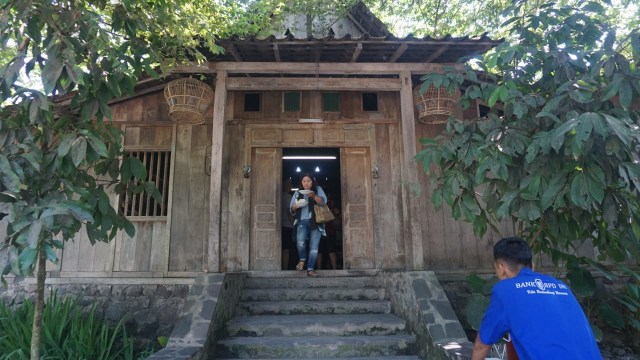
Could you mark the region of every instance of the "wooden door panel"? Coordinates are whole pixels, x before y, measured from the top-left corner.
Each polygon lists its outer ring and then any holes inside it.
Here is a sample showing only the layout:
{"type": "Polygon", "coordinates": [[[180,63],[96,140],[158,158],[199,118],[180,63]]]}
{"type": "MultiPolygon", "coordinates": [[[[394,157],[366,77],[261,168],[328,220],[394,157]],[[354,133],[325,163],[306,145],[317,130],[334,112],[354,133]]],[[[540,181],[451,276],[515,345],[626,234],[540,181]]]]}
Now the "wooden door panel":
{"type": "Polygon", "coordinates": [[[342,148],[341,153],[342,195],[344,214],[343,222],[344,245],[344,261],[346,269],[370,269],[375,267],[375,250],[373,233],[371,188],[370,159],[369,148],[342,148]]]}
{"type": "Polygon", "coordinates": [[[251,191],[251,233],[249,249],[250,253],[250,270],[278,270],[280,266],[280,220],[278,214],[280,214],[280,183],[282,161],[280,148],[254,148],[252,152],[251,191]]]}

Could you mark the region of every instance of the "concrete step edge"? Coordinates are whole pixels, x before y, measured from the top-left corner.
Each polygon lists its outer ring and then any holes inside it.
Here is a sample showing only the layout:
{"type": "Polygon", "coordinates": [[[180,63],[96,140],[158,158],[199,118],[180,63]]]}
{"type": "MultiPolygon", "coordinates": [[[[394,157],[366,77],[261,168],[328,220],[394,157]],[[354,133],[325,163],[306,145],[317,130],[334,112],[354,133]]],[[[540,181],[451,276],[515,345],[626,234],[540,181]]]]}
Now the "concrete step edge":
{"type": "Polygon", "coordinates": [[[351,313],[358,314],[388,314],[391,310],[391,304],[389,300],[335,300],[331,301],[325,300],[311,300],[309,301],[298,301],[294,302],[288,301],[242,301],[238,303],[236,310],[236,314],[249,315],[268,315],[311,314],[347,314],[351,313]]]}
{"type": "MultiPolygon", "coordinates": [[[[407,355],[403,356],[389,356],[367,357],[342,357],[338,358],[334,357],[330,358],[316,358],[313,360],[420,360],[419,356],[411,355],[407,355]]],[[[282,360],[308,360],[308,358],[283,358],[282,360]]],[[[254,360],[272,360],[274,359],[262,358],[251,358],[254,360]]],[[[235,358],[225,358],[223,359],[217,359],[220,360],[240,360],[235,358]]]]}

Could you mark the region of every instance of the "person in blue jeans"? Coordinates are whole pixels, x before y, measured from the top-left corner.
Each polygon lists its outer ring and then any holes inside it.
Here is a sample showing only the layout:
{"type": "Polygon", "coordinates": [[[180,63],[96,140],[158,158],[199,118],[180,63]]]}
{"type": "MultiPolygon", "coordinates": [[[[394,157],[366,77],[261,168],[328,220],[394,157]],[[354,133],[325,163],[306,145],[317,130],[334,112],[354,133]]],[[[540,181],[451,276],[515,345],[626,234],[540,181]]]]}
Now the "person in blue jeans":
{"type": "Polygon", "coordinates": [[[473,350],[472,360],[485,359],[491,348],[505,333],[509,334],[519,359],[560,360],[571,359],[598,360],[602,358],[589,323],[580,305],[566,284],[550,276],[534,272],[531,249],[523,239],[516,237],[502,238],[494,246],[494,269],[500,281],[494,285],[489,305],[483,317],[473,350]]]}
{"type": "Polygon", "coordinates": [[[291,211],[294,216],[294,233],[296,237],[296,244],[299,260],[295,270],[302,271],[306,261],[307,267],[307,275],[311,277],[317,277],[318,275],[314,268],[318,254],[318,249],[321,236],[326,235],[324,225],[322,224],[316,224],[313,205],[317,205],[326,204],[327,198],[323,190],[320,186],[316,186],[314,179],[310,174],[304,174],[301,179],[300,188],[293,195],[290,204],[291,211]],[[307,262],[306,245],[306,240],[309,236],[309,258],[307,262]]]}

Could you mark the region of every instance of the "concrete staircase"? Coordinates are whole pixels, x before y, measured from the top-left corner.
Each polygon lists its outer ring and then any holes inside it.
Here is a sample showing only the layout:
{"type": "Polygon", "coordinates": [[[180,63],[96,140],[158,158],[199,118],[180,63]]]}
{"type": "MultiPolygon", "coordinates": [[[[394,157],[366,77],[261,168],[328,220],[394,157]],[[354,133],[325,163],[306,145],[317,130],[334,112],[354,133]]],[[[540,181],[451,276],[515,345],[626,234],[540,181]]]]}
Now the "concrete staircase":
{"type": "Polygon", "coordinates": [[[215,359],[292,359],[313,358],[367,360],[393,359],[402,360],[419,360],[415,353],[415,336],[406,332],[404,320],[390,313],[390,302],[384,289],[380,285],[375,274],[352,272],[337,272],[323,271],[320,278],[307,278],[304,273],[286,272],[262,274],[253,273],[246,279],[236,311],[236,316],[226,323],[226,336],[216,343],[215,359]]]}

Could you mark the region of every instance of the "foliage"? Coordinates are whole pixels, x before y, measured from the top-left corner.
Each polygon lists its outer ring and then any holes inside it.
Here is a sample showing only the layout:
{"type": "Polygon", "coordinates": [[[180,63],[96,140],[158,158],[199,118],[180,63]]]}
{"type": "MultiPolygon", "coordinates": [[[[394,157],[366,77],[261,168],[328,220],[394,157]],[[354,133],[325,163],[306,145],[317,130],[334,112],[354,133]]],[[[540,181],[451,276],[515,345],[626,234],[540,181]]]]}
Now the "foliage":
{"type": "MultiPolygon", "coordinates": [[[[626,270],[625,263],[637,264],[640,253],[640,200],[638,195],[640,168],[638,149],[640,142],[638,103],[640,99],[640,70],[637,66],[640,52],[640,35],[637,28],[627,39],[633,50],[633,59],[628,59],[619,50],[616,33],[603,17],[605,10],[599,3],[585,2],[576,7],[557,7],[545,5],[531,15],[521,16],[523,2],[516,2],[505,25],[515,41],[502,43],[494,53],[478,57],[471,62],[483,71],[479,73],[468,69],[462,73],[449,73],[425,77],[426,82],[448,82],[466,88],[461,102],[467,107],[474,100],[485,102],[491,108],[486,117],[475,119],[450,119],[444,132],[434,139],[423,139],[424,149],[417,156],[434,181],[433,202],[439,206],[444,202],[451,207],[453,216],[472,222],[475,234],[484,234],[488,227],[506,218],[517,224],[519,235],[527,239],[537,254],[546,254],[554,263],[564,265],[573,290],[586,297],[595,290],[595,282],[588,269],[596,268],[610,278],[616,277],[612,270],[626,270]],[[578,249],[594,248],[594,256],[586,256],[578,249]]],[[[638,324],[638,312],[632,313],[627,325],[634,327],[638,324]]]]}
{"type": "MultiPolygon", "coordinates": [[[[69,298],[60,299],[52,293],[47,302],[43,315],[43,336],[41,346],[43,356],[47,359],[89,359],[93,360],[126,359],[141,359],[148,355],[147,351],[140,353],[134,349],[133,339],[128,337],[122,320],[114,326],[110,326],[109,322],[97,316],[95,304],[85,314],[76,300],[69,298]]],[[[0,302],[0,359],[28,359],[31,334],[31,325],[35,309],[33,303],[28,299],[16,307],[0,302]]]]}
{"type": "MultiPolygon", "coordinates": [[[[486,1],[468,0],[427,0],[423,1],[403,0],[364,0],[381,20],[392,27],[391,31],[395,34],[401,36],[411,33],[416,36],[422,36],[443,37],[447,35],[460,36],[477,36],[486,32],[493,38],[511,37],[508,30],[500,25],[504,19],[503,12],[509,8],[513,2],[509,0],[490,0],[486,1]]],[[[605,0],[601,3],[607,3],[606,10],[597,16],[614,20],[619,33],[624,36],[632,29],[638,28],[640,24],[640,7],[635,0],[605,0]]],[[[524,3],[520,9],[518,15],[523,16],[528,15],[535,11],[542,5],[549,3],[548,1],[535,0],[524,3]]],[[[584,0],[559,0],[554,3],[563,6],[569,5],[576,6],[584,0]]]]}

